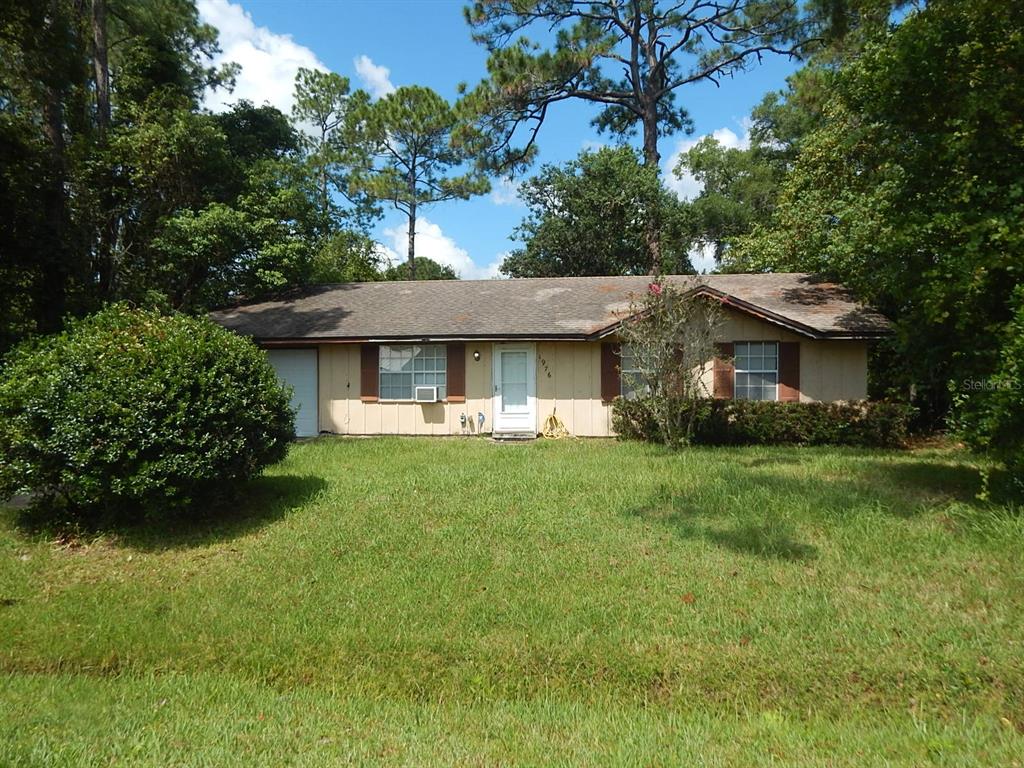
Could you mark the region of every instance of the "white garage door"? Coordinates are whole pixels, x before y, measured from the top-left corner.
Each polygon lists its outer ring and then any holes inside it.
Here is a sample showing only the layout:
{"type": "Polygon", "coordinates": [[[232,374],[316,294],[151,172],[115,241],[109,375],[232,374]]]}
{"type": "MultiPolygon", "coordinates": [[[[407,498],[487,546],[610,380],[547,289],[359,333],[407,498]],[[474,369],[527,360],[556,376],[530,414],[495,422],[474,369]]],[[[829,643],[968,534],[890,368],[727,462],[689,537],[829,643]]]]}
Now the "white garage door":
{"type": "Polygon", "coordinates": [[[313,349],[278,349],[268,351],[268,357],[276,372],[279,380],[293,388],[291,405],[297,410],[296,421],[296,433],[299,438],[318,435],[317,382],[317,351],[313,349]]]}

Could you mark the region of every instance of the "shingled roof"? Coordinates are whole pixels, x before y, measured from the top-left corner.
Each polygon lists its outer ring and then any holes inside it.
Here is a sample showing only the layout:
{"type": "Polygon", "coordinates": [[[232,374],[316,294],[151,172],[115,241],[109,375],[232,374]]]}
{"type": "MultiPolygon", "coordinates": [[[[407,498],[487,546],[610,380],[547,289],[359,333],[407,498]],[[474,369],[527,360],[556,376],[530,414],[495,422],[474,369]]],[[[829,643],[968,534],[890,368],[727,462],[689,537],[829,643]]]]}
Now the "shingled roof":
{"type": "MultiPolygon", "coordinates": [[[[613,332],[628,312],[631,301],[646,292],[651,279],[646,276],[612,276],[463,281],[371,282],[311,287],[274,301],[246,304],[211,314],[219,324],[262,342],[439,340],[464,339],[596,339],[613,332]]],[[[714,297],[726,305],[811,338],[871,339],[888,333],[889,322],[877,312],[856,302],[845,288],[805,273],[668,276],[667,281],[694,292],[714,297]]]]}

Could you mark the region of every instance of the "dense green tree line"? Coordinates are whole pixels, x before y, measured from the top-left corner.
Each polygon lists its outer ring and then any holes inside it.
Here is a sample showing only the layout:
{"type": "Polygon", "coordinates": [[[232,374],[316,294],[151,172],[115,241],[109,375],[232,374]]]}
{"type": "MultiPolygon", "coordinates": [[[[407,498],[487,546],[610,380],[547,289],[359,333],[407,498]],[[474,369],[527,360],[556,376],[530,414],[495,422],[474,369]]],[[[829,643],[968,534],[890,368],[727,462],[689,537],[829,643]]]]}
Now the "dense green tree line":
{"type": "Polygon", "coordinates": [[[561,166],[545,164],[537,174],[520,185],[518,195],[530,212],[512,236],[525,244],[510,253],[501,264],[501,271],[512,277],[539,277],[573,275],[645,274],[651,270],[647,239],[648,228],[656,222],[662,235],[661,259],[667,272],[692,272],[686,248],[685,206],[662,185],[656,168],[645,166],[632,148],[625,146],[583,152],[578,159],[561,166]]]}
{"type": "MultiPolygon", "coordinates": [[[[337,74],[302,69],[297,76],[294,114],[241,101],[219,115],[201,107],[207,89],[232,87],[233,66],[212,67],[218,31],[200,22],[193,0],[0,0],[0,281],[0,350],[29,334],[56,332],[68,316],[83,315],[113,300],[197,312],[243,298],[258,298],[303,283],[394,278],[368,233],[387,202],[401,208],[485,192],[488,182],[450,138],[456,119],[454,109],[430,89],[405,89],[377,104],[337,74]],[[396,135],[410,148],[417,184],[410,186],[392,161],[396,135]]],[[[418,258],[430,275],[451,274],[418,258]]],[[[410,257],[414,257],[415,216],[410,217],[410,257]]]]}
{"type": "Polygon", "coordinates": [[[59,328],[66,312],[80,312],[135,280],[140,270],[158,269],[150,246],[154,222],[178,202],[193,197],[202,180],[183,177],[200,162],[225,160],[224,156],[204,157],[205,149],[195,140],[218,131],[210,117],[200,123],[195,108],[203,89],[230,81],[230,70],[215,71],[207,65],[216,44],[215,30],[201,24],[192,5],[176,0],[85,4],[59,0],[32,3],[4,0],[0,5],[0,116],[0,203],[4,211],[0,234],[4,342],[33,330],[48,332],[59,328]],[[145,253],[132,253],[132,265],[123,264],[124,244],[146,239],[145,253]],[[165,171],[172,177],[155,189],[152,184],[165,171]],[[165,162],[180,151],[183,162],[165,162]]]}
{"type": "MultiPolygon", "coordinates": [[[[728,269],[808,270],[840,279],[895,320],[897,334],[880,359],[878,390],[911,395],[932,417],[941,417],[952,403],[964,414],[986,414],[991,404],[1001,415],[982,419],[988,428],[1019,419],[1024,405],[1024,382],[1006,372],[1021,369],[1019,333],[1024,247],[1024,6],[992,0],[937,0],[867,44],[861,56],[829,77],[830,91],[780,183],[773,211],[746,235],[736,238],[723,260],[728,269]]],[[[961,420],[969,438],[977,419],[961,420]]]]}
{"type": "MultiPolygon", "coordinates": [[[[585,101],[601,108],[592,123],[598,130],[622,137],[639,134],[644,166],[656,173],[660,159],[659,138],[692,129],[692,119],[677,99],[683,87],[703,81],[715,82],[743,71],[769,54],[797,55],[807,44],[815,13],[803,14],[797,0],[707,0],[697,3],[660,2],[656,0],[595,0],[585,3],[566,0],[478,0],[464,10],[475,40],[488,48],[487,77],[468,93],[467,100],[481,123],[490,161],[510,169],[529,163],[537,152],[536,138],[552,106],[567,100],[585,101]]],[[[645,219],[646,259],[651,272],[662,272],[662,224],[651,211],[645,219]]]]}
{"type": "Polygon", "coordinates": [[[966,381],[990,378],[1000,356],[1005,329],[1017,310],[1014,297],[1024,269],[1024,121],[1024,37],[1024,9],[1014,3],[939,0],[871,41],[854,63],[816,77],[827,84],[827,99],[813,101],[802,96],[812,89],[797,81],[788,99],[814,103],[814,110],[803,107],[805,128],[778,183],[771,210],[746,232],[728,242],[722,265],[732,271],[806,269],[842,280],[897,321],[897,336],[891,351],[901,363],[880,377],[887,387],[907,392],[912,386],[929,410],[941,414],[966,381]]]}

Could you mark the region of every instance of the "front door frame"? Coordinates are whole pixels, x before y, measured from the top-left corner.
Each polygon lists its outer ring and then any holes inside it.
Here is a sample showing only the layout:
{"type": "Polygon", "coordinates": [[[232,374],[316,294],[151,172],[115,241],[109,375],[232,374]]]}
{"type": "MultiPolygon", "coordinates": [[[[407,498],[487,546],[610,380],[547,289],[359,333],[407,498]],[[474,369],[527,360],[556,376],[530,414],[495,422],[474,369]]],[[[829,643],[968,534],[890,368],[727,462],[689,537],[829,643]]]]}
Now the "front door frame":
{"type": "Polygon", "coordinates": [[[493,424],[492,431],[497,434],[537,434],[537,414],[536,345],[531,342],[519,342],[515,343],[495,343],[492,350],[493,366],[492,371],[493,393],[492,406],[493,424]],[[527,411],[523,413],[502,413],[501,383],[502,379],[502,352],[511,352],[520,351],[526,352],[527,368],[527,411]]]}

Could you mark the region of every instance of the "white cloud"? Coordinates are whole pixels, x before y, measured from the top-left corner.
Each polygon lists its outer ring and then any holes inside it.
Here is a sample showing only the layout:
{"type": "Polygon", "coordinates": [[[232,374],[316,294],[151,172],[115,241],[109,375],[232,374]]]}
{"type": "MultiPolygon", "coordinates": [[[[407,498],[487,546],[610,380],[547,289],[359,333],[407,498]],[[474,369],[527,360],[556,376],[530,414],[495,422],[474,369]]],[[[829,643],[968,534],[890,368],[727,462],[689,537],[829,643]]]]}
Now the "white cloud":
{"type": "Polygon", "coordinates": [[[201,20],[218,28],[221,51],[214,63],[234,62],[242,66],[234,90],[230,93],[223,89],[206,93],[204,105],[216,112],[225,110],[228,105],[242,99],[247,99],[258,105],[266,102],[288,114],[292,107],[295,75],[300,67],[327,70],[311,49],[297,43],[290,36],[273,33],[268,28],[256,26],[250,14],[238,3],[233,3],[228,0],[198,0],[197,5],[201,20]]]}
{"type": "Polygon", "coordinates": [[[714,255],[714,246],[707,244],[696,246],[690,250],[688,254],[692,265],[698,273],[709,273],[718,267],[714,255]]]}
{"type": "Polygon", "coordinates": [[[681,140],[674,150],[663,164],[663,177],[666,181],[666,186],[677,194],[680,199],[691,200],[698,196],[702,189],[701,183],[696,180],[691,173],[685,172],[681,178],[674,175],[674,170],[682,154],[692,148],[700,141],[709,135],[716,139],[720,144],[727,148],[748,149],[750,144],[749,132],[750,118],[745,118],[739,122],[743,133],[739,134],[727,127],[719,128],[712,133],[689,139],[681,140]]]}
{"type": "Polygon", "coordinates": [[[507,276],[500,274],[500,268],[505,259],[511,255],[512,251],[505,251],[498,254],[496,258],[483,269],[483,276],[489,279],[507,279],[507,276]]]}
{"type": "MultiPolygon", "coordinates": [[[[426,257],[440,264],[451,266],[462,279],[486,279],[498,276],[498,269],[505,254],[501,254],[495,261],[483,267],[477,265],[471,258],[466,250],[457,245],[455,241],[443,233],[442,228],[421,215],[417,221],[415,248],[417,257],[426,257]]],[[[383,234],[387,241],[378,247],[378,252],[392,264],[404,262],[408,257],[407,225],[403,222],[383,229],[383,234]]]]}
{"type": "MultiPolygon", "coordinates": [[[[375,252],[377,256],[383,263],[385,268],[389,266],[393,266],[403,261],[403,258],[393,249],[382,243],[375,243],[375,252]]],[[[390,228],[385,230],[385,234],[389,237],[395,238],[396,237],[390,228]]]]}
{"type": "Polygon", "coordinates": [[[501,178],[498,182],[492,189],[490,196],[490,200],[497,205],[522,205],[518,197],[518,190],[522,181],[516,181],[510,178],[501,178]]]}
{"type": "Polygon", "coordinates": [[[396,90],[390,79],[390,69],[384,66],[375,64],[367,55],[363,54],[354,59],[354,65],[358,76],[374,98],[382,98],[392,93],[396,90]]]}

